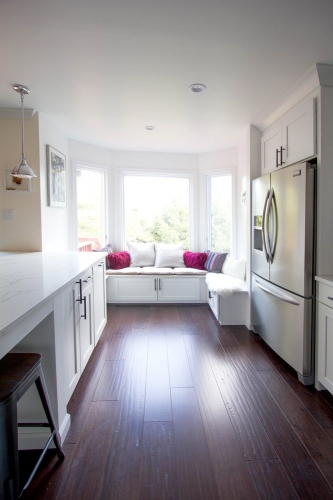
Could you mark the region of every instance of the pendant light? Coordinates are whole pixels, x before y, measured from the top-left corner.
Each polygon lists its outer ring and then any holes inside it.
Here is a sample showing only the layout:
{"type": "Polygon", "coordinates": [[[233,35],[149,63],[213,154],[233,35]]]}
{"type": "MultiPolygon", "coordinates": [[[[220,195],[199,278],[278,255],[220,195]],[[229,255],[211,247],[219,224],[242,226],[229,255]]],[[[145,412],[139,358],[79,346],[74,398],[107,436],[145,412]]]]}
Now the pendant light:
{"type": "Polygon", "coordinates": [[[30,90],[23,85],[15,84],[12,88],[21,95],[21,99],[22,121],[21,125],[22,135],[22,149],[21,160],[19,164],[15,166],[11,173],[12,176],[20,178],[26,178],[30,179],[36,177],[36,175],[33,171],[28,165],[24,153],[24,95],[29,94],[30,90]]]}

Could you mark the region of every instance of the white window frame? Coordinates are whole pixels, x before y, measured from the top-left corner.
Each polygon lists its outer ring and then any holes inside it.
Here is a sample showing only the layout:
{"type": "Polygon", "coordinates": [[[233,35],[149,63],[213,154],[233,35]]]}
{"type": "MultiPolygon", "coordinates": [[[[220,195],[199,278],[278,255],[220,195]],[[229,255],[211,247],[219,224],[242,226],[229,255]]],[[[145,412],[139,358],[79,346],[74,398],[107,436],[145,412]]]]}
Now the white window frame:
{"type": "Polygon", "coordinates": [[[203,198],[205,198],[205,221],[204,225],[206,229],[205,240],[205,250],[211,250],[212,243],[211,238],[211,177],[219,177],[231,175],[232,192],[231,211],[231,228],[230,255],[233,256],[236,246],[236,181],[234,168],[229,168],[227,169],[216,169],[202,172],[205,178],[204,187],[205,191],[203,194],[203,198]]]}
{"type": "Polygon", "coordinates": [[[102,210],[103,216],[103,223],[105,231],[104,237],[105,241],[103,246],[107,243],[109,243],[109,233],[108,212],[109,214],[108,205],[108,173],[109,169],[103,166],[77,160],[73,160],[73,185],[74,189],[73,204],[73,222],[75,227],[75,231],[73,231],[75,235],[75,248],[78,249],[78,229],[77,206],[77,183],[76,179],[77,173],[77,169],[95,171],[100,172],[104,174],[104,178],[103,201],[104,209],[102,210]]]}
{"type": "Polygon", "coordinates": [[[189,247],[192,251],[196,246],[198,239],[195,222],[196,215],[195,210],[196,205],[195,200],[198,189],[198,180],[196,171],[188,171],[170,170],[166,171],[158,169],[144,169],[122,168],[118,168],[117,173],[115,198],[115,202],[117,210],[117,220],[114,220],[115,228],[114,235],[116,238],[115,246],[119,249],[126,249],[125,222],[124,189],[124,176],[161,177],[180,178],[185,178],[189,180],[189,247]]]}

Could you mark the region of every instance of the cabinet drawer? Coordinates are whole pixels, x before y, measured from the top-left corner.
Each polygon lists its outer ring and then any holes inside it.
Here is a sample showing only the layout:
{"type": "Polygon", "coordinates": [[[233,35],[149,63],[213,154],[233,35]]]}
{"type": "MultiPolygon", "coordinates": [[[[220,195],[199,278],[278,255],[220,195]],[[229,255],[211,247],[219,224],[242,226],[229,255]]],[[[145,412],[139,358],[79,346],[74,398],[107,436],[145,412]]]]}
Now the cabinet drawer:
{"type": "Polygon", "coordinates": [[[332,308],[333,308],[333,287],[327,285],[323,283],[319,283],[319,289],[318,298],[320,302],[332,308]]]}

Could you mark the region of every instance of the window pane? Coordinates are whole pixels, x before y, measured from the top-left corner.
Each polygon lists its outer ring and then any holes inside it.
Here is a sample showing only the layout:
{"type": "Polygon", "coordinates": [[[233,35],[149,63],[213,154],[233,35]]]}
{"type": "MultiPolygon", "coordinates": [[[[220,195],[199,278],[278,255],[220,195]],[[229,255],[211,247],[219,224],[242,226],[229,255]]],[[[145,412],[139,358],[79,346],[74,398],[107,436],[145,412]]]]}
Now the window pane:
{"type": "Polygon", "coordinates": [[[90,251],[101,248],[105,245],[105,218],[104,209],[105,205],[104,200],[104,172],[93,170],[77,168],[77,210],[78,232],[78,246],[81,251],[90,251]]]}
{"type": "Polygon", "coordinates": [[[189,241],[189,179],[185,178],[180,178],[137,176],[125,176],[124,181],[125,219],[125,228],[126,240],[138,242],[145,242],[182,243],[184,249],[188,249],[189,241]]]}
{"type": "Polygon", "coordinates": [[[230,252],[231,240],[231,217],[232,195],[232,180],[231,175],[222,175],[224,176],[211,177],[211,195],[210,199],[211,221],[211,250],[221,252],[230,252]]]}

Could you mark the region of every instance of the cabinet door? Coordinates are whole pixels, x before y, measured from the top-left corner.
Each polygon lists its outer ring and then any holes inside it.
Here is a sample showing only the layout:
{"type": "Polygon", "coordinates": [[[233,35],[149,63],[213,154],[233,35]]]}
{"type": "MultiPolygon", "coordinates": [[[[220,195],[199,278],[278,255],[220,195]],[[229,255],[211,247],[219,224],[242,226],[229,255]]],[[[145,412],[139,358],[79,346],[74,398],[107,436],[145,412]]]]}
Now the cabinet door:
{"type": "Polygon", "coordinates": [[[214,292],[208,291],[208,303],[215,317],[219,320],[219,297],[216,292],[214,292]]]}
{"type": "Polygon", "coordinates": [[[186,276],[178,277],[174,276],[172,277],[168,277],[158,278],[158,300],[167,302],[168,301],[172,302],[176,301],[180,302],[185,301],[200,301],[200,278],[196,277],[184,277],[186,276]]]}
{"type": "Polygon", "coordinates": [[[283,116],[283,148],[284,146],[283,156],[284,166],[300,161],[315,155],[316,153],[316,98],[309,98],[303,100],[283,116]]]}
{"type": "Polygon", "coordinates": [[[280,163],[280,153],[277,159],[277,149],[279,152],[282,145],[282,126],[281,121],[267,131],[262,134],[261,141],[261,174],[264,175],[275,170],[276,170],[278,163],[280,163]]]}
{"type": "Polygon", "coordinates": [[[102,261],[93,267],[93,288],[94,296],[93,294],[94,306],[94,344],[96,345],[106,324],[106,293],[105,270],[105,263],[106,262],[102,261]]]}
{"type": "Polygon", "coordinates": [[[90,280],[84,284],[82,292],[83,300],[81,305],[80,303],[80,354],[81,374],[84,369],[93,351],[94,347],[94,336],[93,313],[93,290],[92,279],[90,276],[90,280]]]}
{"type": "Polygon", "coordinates": [[[108,303],[123,302],[123,303],[132,302],[157,302],[157,278],[141,276],[128,277],[123,276],[119,277],[115,276],[109,276],[107,281],[108,295],[108,303]]]}
{"type": "Polygon", "coordinates": [[[317,360],[318,366],[318,379],[321,384],[333,394],[333,309],[319,302],[318,307],[318,323],[317,327],[318,341],[318,356],[317,360]]]}

